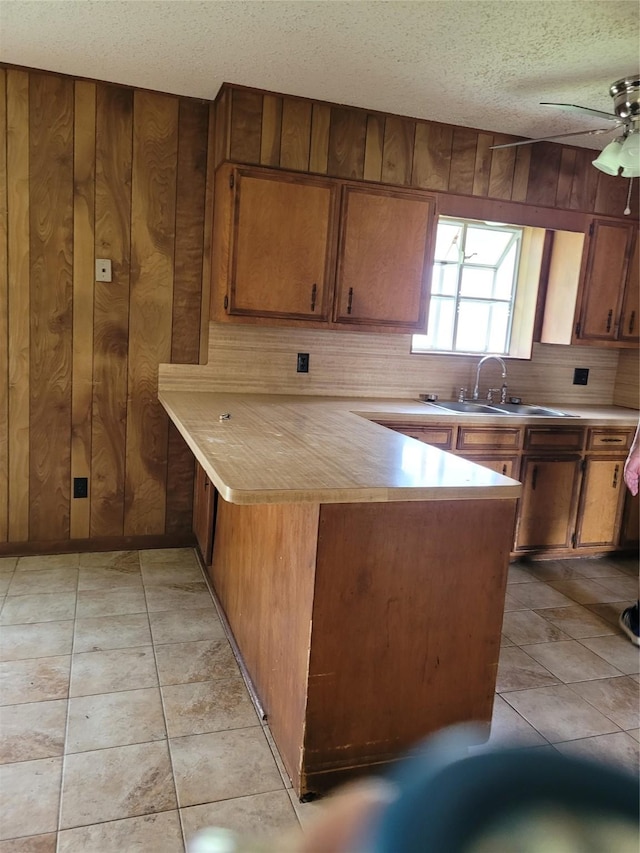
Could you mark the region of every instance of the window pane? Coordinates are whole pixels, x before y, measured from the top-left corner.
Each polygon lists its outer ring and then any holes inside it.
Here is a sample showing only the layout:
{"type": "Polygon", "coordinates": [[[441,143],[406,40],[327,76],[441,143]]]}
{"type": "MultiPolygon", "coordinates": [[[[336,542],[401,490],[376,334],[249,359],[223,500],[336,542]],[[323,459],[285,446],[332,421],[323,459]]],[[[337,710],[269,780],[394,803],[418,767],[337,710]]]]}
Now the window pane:
{"type": "Polygon", "coordinates": [[[430,349],[443,350],[452,350],[452,345],[455,314],[455,299],[432,297],[428,322],[428,332],[426,338],[426,347],[430,349]]]}
{"type": "Polygon", "coordinates": [[[461,300],[459,306],[458,323],[455,346],[456,351],[479,352],[487,352],[487,343],[489,335],[489,326],[491,315],[491,308],[490,303],[476,302],[461,300]]]}
{"type": "Polygon", "coordinates": [[[437,294],[442,294],[455,297],[457,289],[458,264],[444,265],[437,263],[434,266],[432,285],[432,293],[437,294]]]}
{"type": "Polygon", "coordinates": [[[459,249],[461,242],[462,225],[443,222],[439,222],[437,229],[435,253],[435,260],[440,261],[444,261],[457,262],[459,257],[459,249]]]}
{"type": "Polygon", "coordinates": [[[498,353],[505,353],[508,348],[508,342],[507,338],[509,327],[509,305],[505,303],[494,303],[492,307],[488,351],[498,353]]]}
{"type": "Polygon", "coordinates": [[[496,265],[500,259],[512,237],[510,232],[468,226],[464,250],[465,260],[477,264],[496,265]]]}
{"type": "Polygon", "coordinates": [[[460,292],[461,296],[472,296],[478,298],[491,298],[493,295],[494,269],[485,269],[465,266],[462,271],[460,292]]]}
{"type": "Polygon", "coordinates": [[[517,254],[517,244],[514,243],[498,268],[496,275],[494,295],[494,298],[510,300],[513,292],[515,281],[514,271],[517,254]]]}

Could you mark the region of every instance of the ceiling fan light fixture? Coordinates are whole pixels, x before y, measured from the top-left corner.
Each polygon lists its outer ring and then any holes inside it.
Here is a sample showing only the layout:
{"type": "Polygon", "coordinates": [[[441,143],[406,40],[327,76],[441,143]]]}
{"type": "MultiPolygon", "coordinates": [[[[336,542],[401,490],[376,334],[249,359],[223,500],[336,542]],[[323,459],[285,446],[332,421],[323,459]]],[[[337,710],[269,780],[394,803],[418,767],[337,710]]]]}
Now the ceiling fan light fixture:
{"type": "Polygon", "coordinates": [[[624,169],[638,169],[640,166],[640,128],[635,127],[625,138],[620,151],[619,160],[620,166],[624,169]]]}
{"type": "Polygon", "coordinates": [[[618,138],[609,143],[600,153],[598,157],[592,161],[592,165],[601,171],[609,175],[617,176],[620,166],[620,157],[622,146],[622,138],[618,138]]]}

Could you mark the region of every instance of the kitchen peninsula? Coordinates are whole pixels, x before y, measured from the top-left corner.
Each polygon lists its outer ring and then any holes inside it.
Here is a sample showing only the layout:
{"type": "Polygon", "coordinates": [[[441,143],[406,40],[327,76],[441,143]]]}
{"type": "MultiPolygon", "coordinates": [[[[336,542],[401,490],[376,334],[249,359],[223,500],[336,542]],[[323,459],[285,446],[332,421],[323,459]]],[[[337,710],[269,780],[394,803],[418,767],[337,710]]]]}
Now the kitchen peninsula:
{"type": "Polygon", "coordinates": [[[323,791],[354,773],[377,768],[399,756],[411,743],[442,726],[471,719],[489,725],[493,703],[505,587],[519,482],[371,422],[377,401],[313,397],[215,393],[164,389],[158,396],[218,493],[211,580],[266,715],[275,740],[298,796],[323,791]]]}

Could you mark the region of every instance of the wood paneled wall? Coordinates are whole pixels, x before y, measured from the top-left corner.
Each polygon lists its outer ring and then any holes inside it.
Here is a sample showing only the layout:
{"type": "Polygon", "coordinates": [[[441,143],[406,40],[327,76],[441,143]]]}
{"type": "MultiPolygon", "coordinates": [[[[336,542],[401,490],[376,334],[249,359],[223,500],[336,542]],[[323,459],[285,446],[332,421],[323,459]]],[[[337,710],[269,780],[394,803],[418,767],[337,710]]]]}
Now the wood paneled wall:
{"type": "MultiPolygon", "coordinates": [[[[491,145],[514,141],[518,138],[424,120],[391,115],[225,84],[216,99],[217,116],[215,154],[216,165],[224,160],[316,173],[338,178],[368,180],[465,195],[520,202],[532,205],[622,217],[630,183],[618,177],[608,176],[593,167],[594,151],[549,142],[509,149],[490,150],[491,145]]],[[[632,215],[638,216],[638,187],[632,198],[632,215]]]]}
{"type": "Polygon", "coordinates": [[[0,544],[75,540],[106,541],[112,538],[190,534],[194,460],[158,403],[156,393],[159,362],[197,363],[199,359],[205,231],[205,208],[210,104],[198,101],[52,74],[0,67],[0,438],[0,544]],[[95,257],[112,259],[113,281],[95,282],[95,257]],[[72,499],[73,477],[89,477],[89,498],[72,499]]]}

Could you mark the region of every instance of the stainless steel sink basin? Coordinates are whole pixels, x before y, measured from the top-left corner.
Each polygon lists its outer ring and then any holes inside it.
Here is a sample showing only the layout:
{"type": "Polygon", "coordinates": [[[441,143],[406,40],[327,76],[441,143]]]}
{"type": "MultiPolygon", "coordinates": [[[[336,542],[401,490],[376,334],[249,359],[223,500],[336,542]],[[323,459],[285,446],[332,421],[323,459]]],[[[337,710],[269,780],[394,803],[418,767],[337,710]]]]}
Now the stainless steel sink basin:
{"type": "Polygon", "coordinates": [[[463,402],[448,402],[444,403],[436,402],[430,402],[427,404],[443,409],[447,411],[477,414],[497,414],[496,410],[491,406],[481,403],[469,401],[463,402]]]}
{"type": "Polygon", "coordinates": [[[505,414],[548,417],[578,417],[575,415],[570,414],[554,409],[540,406],[523,404],[503,403],[494,403],[489,407],[505,414]]]}
{"type": "Polygon", "coordinates": [[[551,408],[534,405],[507,403],[495,403],[487,404],[473,401],[455,402],[421,401],[445,411],[473,414],[486,414],[490,415],[517,416],[517,415],[539,417],[579,417],[551,408]]]}

